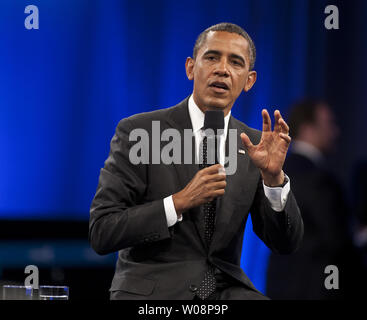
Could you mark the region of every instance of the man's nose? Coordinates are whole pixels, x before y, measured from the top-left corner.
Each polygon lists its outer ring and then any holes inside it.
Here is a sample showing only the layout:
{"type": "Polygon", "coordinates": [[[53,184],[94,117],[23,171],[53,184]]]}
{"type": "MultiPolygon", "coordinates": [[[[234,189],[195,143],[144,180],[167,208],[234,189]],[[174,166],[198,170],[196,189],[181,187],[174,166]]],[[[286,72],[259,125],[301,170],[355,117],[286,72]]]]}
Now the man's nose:
{"type": "Polygon", "coordinates": [[[216,66],[215,71],[214,69],[214,74],[220,76],[225,76],[225,77],[229,76],[228,66],[227,63],[226,59],[221,59],[216,66]]]}

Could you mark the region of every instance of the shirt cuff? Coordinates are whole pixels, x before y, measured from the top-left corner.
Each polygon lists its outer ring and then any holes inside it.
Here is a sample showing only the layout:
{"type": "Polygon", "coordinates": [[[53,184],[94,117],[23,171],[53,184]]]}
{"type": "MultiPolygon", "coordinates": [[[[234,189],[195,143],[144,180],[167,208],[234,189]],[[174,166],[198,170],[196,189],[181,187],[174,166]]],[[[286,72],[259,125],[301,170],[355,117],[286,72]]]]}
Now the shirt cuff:
{"type": "Polygon", "coordinates": [[[288,195],[290,191],[290,181],[289,177],[286,175],[284,176],[288,179],[287,183],[283,186],[285,187],[269,187],[265,185],[263,180],[263,182],[264,192],[270,203],[271,208],[275,211],[280,212],[284,210],[288,197],[288,195]]]}
{"type": "Polygon", "coordinates": [[[178,221],[182,221],[182,216],[179,218],[177,218],[177,214],[174,205],[172,195],[163,199],[165,212],[167,221],[168,228],[174,225],[178,221]]]}

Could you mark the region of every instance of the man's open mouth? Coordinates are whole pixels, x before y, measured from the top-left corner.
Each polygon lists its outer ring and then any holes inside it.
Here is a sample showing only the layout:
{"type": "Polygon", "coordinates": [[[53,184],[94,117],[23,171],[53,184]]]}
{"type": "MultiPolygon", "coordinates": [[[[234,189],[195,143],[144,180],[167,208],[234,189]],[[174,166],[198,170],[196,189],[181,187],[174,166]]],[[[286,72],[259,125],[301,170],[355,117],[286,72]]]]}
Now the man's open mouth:
{"type": "Polygon", "coordinates": [[[222,82],[217,81],[212,83],[208,86],[212,87],[225,90],[229,90],[229,88],[227,84],[223,82],[222,82]]]}

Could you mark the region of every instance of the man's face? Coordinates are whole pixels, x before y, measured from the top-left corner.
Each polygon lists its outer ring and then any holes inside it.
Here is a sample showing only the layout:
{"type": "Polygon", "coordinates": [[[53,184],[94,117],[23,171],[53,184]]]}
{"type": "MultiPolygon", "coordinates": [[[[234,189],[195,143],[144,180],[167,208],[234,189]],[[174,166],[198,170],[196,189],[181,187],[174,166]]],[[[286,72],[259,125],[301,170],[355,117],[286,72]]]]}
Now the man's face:
{"type": "Polygon", "coordinates": [[[336,141],[339,135],[339,129],[336,123],[334,115],[330,108],[326,105],[320,105],[316,112],[316,121],[314,127],[315,132],[317,133],[318,139],[319,149],[326,153],[333,151],[336,145],[336,141]]]}
{"type": "Polygon", "coordinates": [[[198,51],[196,59],[188,58],[186,62],[186,72],[189,79],[194,81],[194,85],[193,96],[196,103],[203,112],[209,109],[222,109],[226,116],[241,92],[250,90],[256,80],[256,71],[249,71],[250,60],[249,55],[249,46],[247,40],[238,34],[219,31],[212,31],[207,34],[206,41],[202,45],[198,51]]]}

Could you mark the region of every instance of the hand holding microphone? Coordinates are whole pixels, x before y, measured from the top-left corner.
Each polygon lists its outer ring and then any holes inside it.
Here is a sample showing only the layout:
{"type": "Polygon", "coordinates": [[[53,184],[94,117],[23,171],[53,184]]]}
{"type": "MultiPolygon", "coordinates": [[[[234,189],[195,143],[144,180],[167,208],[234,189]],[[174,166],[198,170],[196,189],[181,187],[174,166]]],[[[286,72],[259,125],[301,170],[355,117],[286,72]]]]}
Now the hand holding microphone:
{"type": "Polygon", "coordinates": [[[179,217],[186,211],[191,208],[199,206],[205,203],[209,202],[225,193],[226,181],[225,168],[219,163],[218,156],[218,149],[219,145],[217,137],[218,130],[224,130],[224,115],[222,111],[206,111],[203,129],[207,132],[210,132],[215,135],[209,138],[215,138],[215,144],[207,144],[207,154],[215,154],[215,164],[211,165],[208,163],[205,155],[204,163],[207,164],[205,168],[198,171],[191,181],[186,186],[183,190],[173,195],[173,201],[175,206],[176,212],[179,217]],[[215,150],[211,150],[214,146],[215,150]]]}

